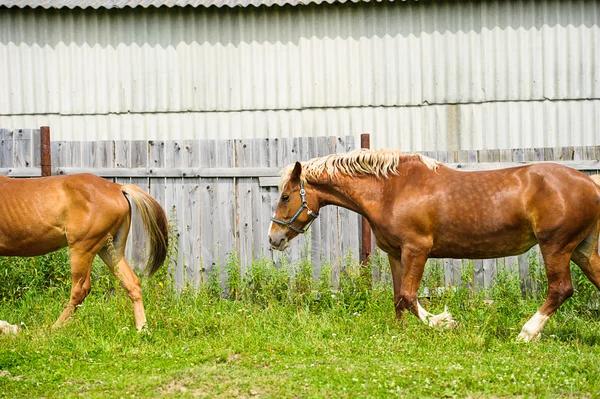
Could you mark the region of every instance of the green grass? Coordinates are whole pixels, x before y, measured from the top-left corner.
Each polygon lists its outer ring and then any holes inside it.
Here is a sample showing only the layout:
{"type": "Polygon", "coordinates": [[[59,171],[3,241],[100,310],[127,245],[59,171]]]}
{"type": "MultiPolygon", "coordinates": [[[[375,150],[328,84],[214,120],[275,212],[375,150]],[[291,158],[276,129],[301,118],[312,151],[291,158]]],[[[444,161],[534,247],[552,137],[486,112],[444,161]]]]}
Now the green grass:
{"type": "MultiPolygon", "coordinates": [[[[68,300],[68,268],[62,264],[68,255],[61,253],[36,260],[2,260],[6,273],[0,275],[0,319],[26,325],[19,336],[0,336],[0,397],[172,397],[369,398],[404,397],[412,398],[469,397],[477,398],[522,397],[597,397],[600,390],[600,324],[596,311],[588,305],[596,293],[582,281],[577,293],[548,323],[540,342],[525,344],[515,342],[522,325],[540,307],[542,294],[522,296],[519,279],[507,272],[499,273],[495,291],[487,293],[494,303],[484,304],[484,295],[462,288],[422,302],[425,308],[437,314],[447,305],[460,326],[451,330],[427,328],[410,314],[400,323],[395,321],[390,286],[375,285],[370,291],[359,276],[357,267],[348,259],[338,292],[330,289],[327,276],[316,282],[309,278],[310,263],[275,268],[268,262],[258,262],[242,277],[235,257],[225,266],[231,275],[226,295],[213,280],[199,291],[172,292],[166,271],[143,283],[149,332],[136,334],[131,305],[125,294],[100,264],[94,266],[92,291],[71,322],[57,331],[50,328],[68,300]],[[12,282],[20,269],[30,281],[21,288],[12,282]]],[[[432,266],[425,279],[432,286],[440,273],[432,266]]],[[[575,281],[581,276],[574,269],[575,281]]]]}

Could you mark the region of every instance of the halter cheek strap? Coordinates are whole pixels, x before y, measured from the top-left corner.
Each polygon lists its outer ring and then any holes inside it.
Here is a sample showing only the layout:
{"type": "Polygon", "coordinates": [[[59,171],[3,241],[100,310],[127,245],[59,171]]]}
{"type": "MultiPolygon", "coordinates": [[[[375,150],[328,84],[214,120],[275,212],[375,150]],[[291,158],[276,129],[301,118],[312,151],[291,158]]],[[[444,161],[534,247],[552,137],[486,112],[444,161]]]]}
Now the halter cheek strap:
{"type": "Polygon", "coordinates": [[[318,216],[318,214],[312,211],[308,206],[306,199],[306,192],[303,184],[300,180],[300,192],[302,203],[301,207],[297,211],[292,217],[289,221],[284,221],[271,216],[271,220],[276,223],[280,224],[289,228],[298,234],[302,234],[306,232],[310,226],[318,216]],[[296,219],[301,213],[305,208],[309,216],[313,217],[306,226],[302,230],[292,225],[296,219]]]}

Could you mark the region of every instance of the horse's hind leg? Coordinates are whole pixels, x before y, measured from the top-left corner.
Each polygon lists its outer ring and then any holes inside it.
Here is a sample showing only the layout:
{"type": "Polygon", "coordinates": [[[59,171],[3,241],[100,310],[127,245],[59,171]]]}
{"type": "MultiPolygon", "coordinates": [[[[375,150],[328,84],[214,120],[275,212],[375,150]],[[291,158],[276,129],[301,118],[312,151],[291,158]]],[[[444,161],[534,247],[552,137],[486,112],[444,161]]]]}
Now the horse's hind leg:
{"type": "Polygon", "coordinates": [[[124,256],[124,244],[119,246],[116,242],[115,245],[104,247],[98,254],[107,265],[113,274],[119,279],[126,290],[133,304],[135,321],[137,330],[140,331],[146,326],[146,319],[142,296],[141,284],[139,279],[135,274],[126,260],[124,256]]]}
{"type": "Polygon", "coordinates": [[[591,282],[600,290],[600,256],[598,252],[598,238],[599,232],[597,228],[578,246],[574,252],[571,260],[577,264],[591,282]]]}
{"type": "Polygon", "coordinates": [[[563,249],[553,248],[546,245],[540,244],[540,248],[546,265],[546,272],[548,280],[548,292],[545,302],[532,318],[527,321],[518,337],[521,340],[528,342],[538,340],[547,321],[561,305],[565,301],[573,295],[573,287],[570,272],[570,263],[571,253],[563,249]]]}
{"type": "Polygon", "coordinates": [[[70,254],[70,260],[72,284],[69,303],[63,311],[54,325],[55,328],[67,320],[73,315],[77,308],[83,301],[90,291],[91,287],[90,275],[92,262],[94,255],[84,252],[80,252],[76,250],[72,250],[70,254]]]}

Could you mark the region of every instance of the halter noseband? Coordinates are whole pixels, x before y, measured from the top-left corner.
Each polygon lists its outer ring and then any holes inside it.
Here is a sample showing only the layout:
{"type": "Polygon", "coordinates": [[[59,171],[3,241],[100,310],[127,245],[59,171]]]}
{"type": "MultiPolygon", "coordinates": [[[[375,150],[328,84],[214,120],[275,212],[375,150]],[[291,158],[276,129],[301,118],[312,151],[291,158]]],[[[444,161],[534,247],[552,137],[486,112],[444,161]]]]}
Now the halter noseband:
{"type": "Polygon", "coordinates": [[[274,218],[276,217],[271,217],[271,220],[276,223],[280,224],[289,228],[298,234],[302,234],[306,232],[312,223],[318,216],[318,214],[312,211],[308,206],[306,199],[306,192],[303,184],[300,180],[300,192],[302,203],[302,205],[292,217],[289,221],[285,221],[274,218]],[[308,215],[312,217],[308,224],[303,228],[305,229],[300,229],[292,225],[292,224],[301,213],[306,208],[308,215]]]}

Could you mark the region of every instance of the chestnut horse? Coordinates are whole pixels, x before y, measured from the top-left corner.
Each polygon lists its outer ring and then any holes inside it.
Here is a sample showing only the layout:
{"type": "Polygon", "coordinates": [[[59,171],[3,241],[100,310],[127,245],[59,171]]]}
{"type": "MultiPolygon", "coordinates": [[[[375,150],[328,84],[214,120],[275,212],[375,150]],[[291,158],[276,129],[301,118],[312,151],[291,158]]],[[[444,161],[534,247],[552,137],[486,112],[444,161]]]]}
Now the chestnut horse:
{"type": "Polygon", "coordinates": [[[282,250],[316,218],[321,207],[332,204],[352,210],[362,215],[369,221],[379,247],[388,254],[393,281],[396,315],[399,320],[407,309],[428,325],[453,325],[454,321],[448,312],[433,316],[419,305],[417,294],[427,258],[464,258],[475,259],[503,257],[521,254],[538,243],[544,259],[548,281],[548,296],[537,313],[523,326],[518,339],[529,341],[538,339],[546,322],[562,303],[574,293],[570,273],[570,260],[574,261],[600,290],[600,257],[598,253],[598,237],[600,230],[600,188],[587,175],[560,164],[544,163],[490,171],[464,172],[453,170],[434,160],[419,154],[404,154],[391,150],[365,150],[346,154],[335,154],[288,166],[283,170],[280,185],[281,196],[270,226],[269,241],[273,249],[282,250]]]}
{"type": "Polygon", "coordinates": [[[150,248],[146,271],[150,275],[157,271],[166,258],[168,242],[168,222],[164,211],[158,202],[135,185],[120,185],[90,174],[24,179],[16,179],[0,176],[0,256],[39,256],[69,246],[72,285],[69,303],[54,325],[60,325],[72,315],[88,294],[91,286],[90,275],[93,258],[98,254],[112,272],[122,283],[133,303],[136,326],[139,332],[146,324],[140,281],[125,259],[124,254],[131,218],[130,204],[125,195],[129,196],[139,211],[146,231],[150,239],[150,248]]]}

